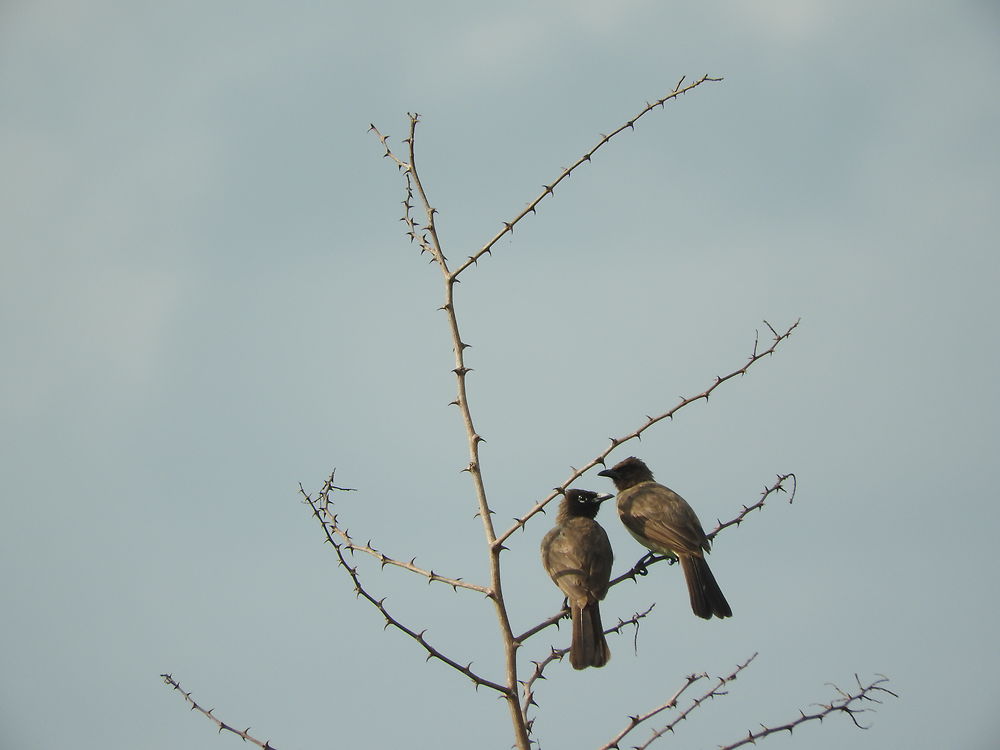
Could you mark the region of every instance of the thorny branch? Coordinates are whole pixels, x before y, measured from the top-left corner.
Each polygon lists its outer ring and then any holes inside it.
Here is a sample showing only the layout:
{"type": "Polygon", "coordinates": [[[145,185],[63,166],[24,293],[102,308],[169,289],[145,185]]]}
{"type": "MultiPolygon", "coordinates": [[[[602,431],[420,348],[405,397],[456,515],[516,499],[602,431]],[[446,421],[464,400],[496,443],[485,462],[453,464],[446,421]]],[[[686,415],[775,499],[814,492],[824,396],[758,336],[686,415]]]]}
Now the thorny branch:
{"type": "Polygon", "coordinates": [[[345,548],[328,525],[323,522],[324,508],[329,502],[329,494],[334,489],[333,480],[334,476],[332,473],[317,495],[319,499],[315,499],[300,487],[300,492],[312,509],[313,513],[323,526],[327,540],[334,548],[340,564],[353,581],[356,595],[363,598],[379,610],[386,622],[385,627],[392,626],[409,636],[423,647],[427,654],[427,659],[436,658],[463,674],[476,684],[490,688],[506,696],[511,692],[509,688],[484,678],[472,671],[471,664],[464,665],[448,657],[429,643],[425,637],[425,631],[417,631],[408,627],[391,615],[385,605],[385,599],[377,599],[368,592],[362,584],[356,568],[349,564],[345,556],[345,548]]]}
{"type": "MultiPolygon", "coordinates": [[[[489,589],[483,586],[467,582],[460,578],[451,578],[417,566],[414,558],[408,562],[391,558],[372,546],[370,541],[366,544],[360,544],[354,541],[347,530],[339,526],[338,515],[332,511],[328,494],[321,494],[319,505],[321,514],[316,516],[326,531],[328,536],[335,536],[341,539],[340,544],[342,548],[351,552],[362,552],[376,559],[383,568],[388,565],[402,568],[427,578],[429,583],[436,582],[444,583],[456,589],[463,588],[489,595],[489,589]]],[[[303,489],[300,484],[300,493],[305,494],[303,489]]],[[[343,490],[348,488],[331,488],[343,490]]]]}
{"type": "MultiPolygon", "coordinates": [[[[728,691],[721,689],[736,678],[756,657],[756,652],[743,663],[739,665],[728,676],[718,677],[712,687],[693,700],[688,707],[679,713],[675,719],[660,729],[654,731],[646,742],[636,747],[635,750],[645,750],[653,742],[667,732],[674,732],[677,725],[709,699],[728,694],[728,691]]],[[[684,691],[698,680],[709,678],[706,674],[688,676],[687,681],[668,701],[643,715],[630,716],[628,725],[610,741],[598,750],[608,750],[620,748],[620,743],[626,736],[640,725],[664,711],[677,706],[677,700],[684,691]]]]}
{"type": "Polygon", "coordinates": [[[200,706],[191,696],[191,692],[185,692],[177,681],[169,674],[160,674],[165,683],[181,693],[184,698],[190,705],[192,710],[197,710],[216,724],[219,732],[227,731],[238,736],[243,740],[251,742],[264,750],[276,750],[276,748],[267,741],[262,742],[249,734],[250,728],[240,730],[218,719],[214,714],[214,709],[206,709],[200,706]]]}
{"type": "Polygon", "coordinates": [[[721,747],[720,750],[733,750],[748,744],[756,744],[756,741],[772,734],[788,731],[790,736],[793,732],[794,728],[804,723],[817,720],[821,721],[827,716],[837,713],[845,713],[858,729],[869,729],[859,721],[856,715],[874,710],[866,708],[858,708],[853,705],[866,702],[881,704],[880,695],[885,694],[898,698],[898,694],[882,686],[889,680],[880,674],[878,678],[865,686],[856,673],[857,691],[852,693],[845,692],[835,685],[833,687],[840,696],[826,704],[812,704],[819,706],[818,710],[808,714],[800,710],[800,717],[783,725],[768,727],[762,724],[760,730],[748,731],[747,736],[736,742],[721,747]]]}
{"type": "Polygon", "coordinates": [[[723,376],[717,376],[711,385],[705,390],[695,395],[684,397],[672,408],[657,416],[647,416],[644,424],[632,432],[621,437],[610,439],[611,445],[596,457],[579,469],[573,467],[573,472],[567,480],[534,506],[524,515],[515,519],[515,523],[498,537],[496,543],[500,545],[516,531],[523,528],[527,521],[536,514],[543,511],[546,505],[557,497],[565,493],[572,483],[592,468],[599,465],[603,466],[611,452],[621,445],[640,436],[652,426],[665,419],[672,419],[677,412],[690,404],[703,399],[707,402],[711,394],[722,384],[738,376],[744,375],[757,362],[774,353],[779,345],[790,337],[801,321],[797,319],[787,330],[779,334],[767,321],[763,321],[773,333],[773,339],[770,347],[763,351],[759,350],[756,337],[751,356],[743,366],[723,376]]]}
{"type": "MultiPolygon", "coordinates": [[[[538,705],[534,698],[533,686],[536,681],[544,678],[543,674],[546,667],[555,660],[559,660],[569,652],[569,648],[559,648],[551,647],[548,655],[540,661],[531,661],[535,668],[532,674],[528,679],[521,682],[523,695],[522,708],[526,716],[531,705],[538,705]]],[[[629,618],[625,620],[620,619],[616,626],[605,629],[605,635],[619,633],[627,626],[634,626],[637,634],[639,627],[639,621],[649,615],[656,604],[652,604],[644,611],[635,613],[629,618]]],[[[565,607],[557,617],[557,621],[569,615],[569,610],[565,607]]]]}
{"type": "Polygon", "coordinates": [[[634,129],[635,123],[646,114],[658,107],[663,107],[667,101],[674,99],[707,82],[721,82],[723,78],[713,78],[705,75],[698,80],[683,87],[684,77],[680,79],[672,91],[661,99],[647,104],[638,114],[607,135],[603,134],[597,144],[570,166],[563,169],[558,178],[550,184],[543,186],[543,191],[532,201],[512,220],[503,224],[503,228],[499,231],[481,248],[454,271],[456,277],[472,265],[477,264],[484,254],[491,253],[496,243],[508,233],[512,233],[515,226],[527,215],[535,212],[538,204],[548,196],[553,195],[555,187],[572,174],[578,167],[590,161],[596,152],[616,136],[627,129],[634,129]]]}
{"type": "MultiPolygon", "coordinates": [[[[518,214],[480,248],[455,268],[450,268],[438,235],[436,213],[424,190],[416,167],[415,133],[419,115],[411,113],[406,161],[395,154],[388,144],[388,138],[371,125],[384,150],[384,156],[392,161],[404,176],[405,190],[403,220],[407,235],[441,270],[445,299],[440,309],[446,314],[453,349],[457,396],[453,402],[463,419],[469,446],[469,461],[464,469],[472,479],[489,555],[490,586],[483,586],[444,576],[416,565],[414,557],[409,563],[389,557],[371,545],[355,543],[330,509],[330,493],[347,489],[335,486],[332,473],[315,498],[299,488],[321,525],[342,566],[352,580],[356,594],[380,611],[387,628],[393,626],[417,642],[427,653],[427,659],[437,658],[463,674],[477,686],[484,686],[502,694],[510,710],[517,748],[527,750],[531,747],[528,712],[536,703],[534,688],[548,665],[564,656],[568,649],[551,648],[549,655],[534,663],[534,671],[526,680],[517,680],[516,653],[524,641],[567,616],[566,608],[516,637],[511,629],[501,586],[500,556],[507,539],[587,471],[604,463],[612,451],[695,401],[707,398],[723,383],[745,373],[759,360],[773,353],[798,325],[798,320],[781,334],[764,320],[774,339],[768,349],[759,352],[756,338],[751,358],[741,367],[718,378],[698,395],[684,397],[671,409],[647,420],[632,433],[610,440],[612,445],[581,469],[574,468],[568,480],[497,536],[480,467],[479,446],[485,440],[475,429],[467,395],[465,350],[470,345],[461,337],[455,303],[455,287],[461,274],[488,253],[548,196],[554,195],[555,188],[595,155],[597,151],[652,110],[705,83],[723,80],[706,76],[683,87],[683,77],[669,94],[645,106],[638,114],[607,135],[602,135],[596,145],[563,171],[518,214]],[[357,568],[347,563],[347,552],[368,554],[382,564],[403,568],[435,582],[476,591],[491,599],[496,609],[505,656],[506,685],[486,679],[431,646],[423,632],[409,628],[391,614],[382,599],[375,598],[362,585],[357,568]],[[419,221],[414,215],[415,206],[421,206],[425,217],[419,221]],[[524,702],[517,694],[520,685],[524,702]]],[[[855,705],[864,701],[879,703],[877,693],[896,694],[881,685],[888,680],[883,677],[852,693],[837,690],[841,697],[782,726],[764,727],[721,750],[731,750],[786,729],[790,734],[797,725],[839,712],[846,713],[858,727],[865,728],[856,717],[866,710],[855,705]]],[[[709,699],[728,694],[723,688],[754,660],[756,653],[727,676],[719,678],[664,727],[658,729],[636,750],[642,750],[675,727],[709,699]]],[[[691,674],[666,702],[645,714],[629,717],[629,724],[600,750],[617,749],[628,734],[665,711],[677,708],[680,698],[696,683],[709,679],[707,674],[691,674]]],[[[762,509],[767,498],[774,492],[786,492],[783,482],[792,479],[791,501],[795,493],[795,475],[786,473],[764,492],[758,502],[744,507],[734,519],[719,523],[709,535],[710,540],[723,530],[740,524],[751,512],[762,509]]],[[[168,673],[162,675],[164,681],[182,694],[193,710],[198,710],[218,726],[266,750],[275,748],[217,719],[212,712],[199,706],[168,673]]],[[[619,633],[630,624],[638,631],[640,620],[649,614],[653,606],[606,630],[605,634],[619,633]]],[[[641,573],[638,565],[612,582],[612,586],[641,573]]]]}
{"type": "Polygon", "coordinates": [[[757,510],[762,510],[768,497],[772,494],[779,492],[788,494],[788,503],[791,504],[794,500],[797,489],[797,479],[794,473],[777,475],[777,481],[769,487],[765,488],[757,502],[749,506],[744,506],[740,513],[734,518],[725,522],[718,521],[716,528],[706,535],[711,542],[724,529],[734,526],[739,526],[750,513],[757,510]],[[792,486],[790,494],[783,484],[791,478],[792,486]]]}

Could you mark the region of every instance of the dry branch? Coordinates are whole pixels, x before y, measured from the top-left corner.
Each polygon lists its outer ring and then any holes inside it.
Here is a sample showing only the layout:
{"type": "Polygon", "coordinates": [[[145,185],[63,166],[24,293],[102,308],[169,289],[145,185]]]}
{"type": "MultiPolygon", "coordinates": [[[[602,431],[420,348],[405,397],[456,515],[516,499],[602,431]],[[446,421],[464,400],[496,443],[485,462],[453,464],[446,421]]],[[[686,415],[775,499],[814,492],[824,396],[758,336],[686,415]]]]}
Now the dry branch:
{"type": "MultiPolygon", "coordinates": [[[[316,516],[329,536],[339,537],[342,549],[352,552],[360,552],[375,558],[384,569],[387,565],[401,568],[427,578],[429,583],[438,582],[447,584],[456,590],[462,588],[489,595],[489,589],[483,586],[467,582],[460,578],[454,578],[441,575],[432,569],[421,568],[415,564],[415,557],[408,562],[390,557],[372,546],[371,541],[365,544],[355,542],[348,530],[340,526],[338,515],[331,510],[329,495],[321,492],[318,505],[320,514],[316,516]]],[[[300,493],[305,496],[304,490],[300,484],[300,493]]],[[[347,488],[334,487],[330,489],[346,490],[347,488]]]]}
{"type": "Polygon", "coordinates": [[[417,642],[427,653],[427,659],[436,658],[466,676],[478,686],[485,686],[506,696],[510,692],[510,688],[480,676],[471,669],[471,664],[461,664],[430,644],[425,637],[426,630],[418,631],[407,626],[391,614],[385,605],[385,598],[377,599],[363,586],[356,567],[350,565],[345,556],[345,548],[327,523],[324,523],[324,507],[329,504],[329,494],[335,487],[333,483],[334,476],[332,473],[318,494],[318,500],[308,494],[300,487],[300,492],[313,511],[314,515],[324,528],[327,540],[334,548],[339,563],[353,581],[356,595],[366,600],[380,612],[385,620],[385,627],[391,626],[404,633],[417,642]]]}
{"type": "Polygon", "coordinates": [[[732,750],[750,744],[756,744],[757,741],[773,734],[786,731],[791,735],[795,727],[810,721],[822,720],[827,716],[838,713],[846,714],[858,729],[870,728],[859,722],[856,715],[874,710],[869,708],[856,708],[855,704],[866,702],[881,704],[880,695],[885,694],[898,698],[898,694],[882,686],[888,682],[888,678],[882,676],[867,685],[862,684],[859,677],[855,673],[855,677],[858,687],[856,692],[848,693],[833,685],[834,689],[839,693],[839,697],[826,704],[813,704],[819,706],[819,710],[808,714],[801,710],[798,718],[785,724],[768,727],[762,724],[760,730],[750,730],[745,737],[733,743],[721,746],[720,750],[732,750]]]}
{"type": "MultiPolygon", "coordinates": [[[[547,666],[554,661],[559,660],[569,652],[570,648],[559,648],[551,647],[548,655],[541,660],[531,662],[535,668],[531,676],[526,680],[522,681],[522,691],[523,695],[522,708],[526,715],[530,706],[538,705],[534,698],[534,692],[533,687],[535,682],[540,679],[544,679],[544,671],[547,666]]],[[[655,603],[643,611],[634,613],[630,618],[624,620],[620,619],[616,625],[604,630],[605,635],[620,633],[628,625],[634,626],[637,634],[639,626],[639,621],[649,615],[655,605],[655,603]]],[[[556,621],[569,616],[569,610],[565,607],[557,617],[556,621]]]]}
{"type": "MultiPolygon", "coordinates": [[[[458,408],[468,442],[468,461],[461,471],[469,472],[483,529],[489,564],[489,585],[470,584],[459,577],[449,577],[386,554],[370,543],[356,543],[332,510],[330,498],[333,491],[348,491],[334,484],[332,473],[315,498],[299,488],[336,553],[339,565],[351,579],[357,596],[366,600],[381,613],[385,628],[393,627],[411,637],[431,659],[439,659],[475,683],[501,694],[508,706],[517,750],[530,750],[532,722],[527,714],[536,705],[535,687],[548,665],[564,656],[568,649],[551,648],[545,658],[532,662],[534,669],[528,679],[518,680],[517,652],[526,640],[558,622],[569,613],[566,608],[519,635],[513,633],[504,599],[500,559],[506,540],[586,472],[605,461],[613,451],[690,404],[709,397],[721,384],[746,373],[755,363],[773,353],[798,327],[798,320],[781,333],[764,321],[773,338],[769,348],[759,351],[759,334],[755,339],[752,354],[743,365],[724,376],[718,376],[703,392],[682,398],[673,408],[644,422],[630,433],[611,440],[611,445],[581,469],[573,468],[570,478],[498,535],[495,528],[481,470],[479,448],[484,439],[475,428],[468,396],[465,350],[469,347],[460,330],[454,294],[461,274],[493,250],[499,240],[509,233],[562,183],[604,146],[651,111],[705,83],[723,80],[706,76],[685,86],[683,77],[669,93],[644,107],[639,113],[600,139],[592,148],[567,167],[512,219],[469,257],[451,269],[439,237],[436,212],[425,191],[416,164],[416,129],[420,115],[410,114],[405,158],[396,154],[389,145],[389,138],[371,125],[384,151],[383,156],[395,164],[404,179],[403,217],[405,233],[440,269],[443,287],[443,305],[453,351],[456,395],[451,404],[458,408]],[[409,627],[389,612],[384,599],[375,598],[363,585],[357,568],[348,562],[347,553],[370,556],[382,566],[398,567],[435,582],[479,592],[492,602],[497,617],[504,656],[504,680],[490,681],[428,643],[424,631],[409,627]]],[[[791,733],[796,726],[838,712],[846,713],[861,728],[856,716],[865,710],[855,706],[862,701],[878,702],[877,693],[895,694],[883,687],[884,677],[850,694],[838,689],[841,697],[782,726],[765,727],[722,749],[729,750],[785,730],[791,733]]],[[[644,750],[710,699],[727,694],[725,687],[756,658],[756,653],[727,676],[717,678],[708,689],[694,699],[667,724],[654,731],[637,750],[644,750]]],[[[679,701],[694,684],[710,679],[705,673],[690,675],[668,700],[645,714],[629,717],[628,725],[600,750],[616,749],[627,735],[666,711],[678,708],[679,701]]],[[[729,521],[719,523],[708,536],[712,540],[725,529],[740,525],[749,514],[762,508],[771,494],[786,491],[785,482],[792,480],[790,503],[795,493],[795,474],[785,474],[729,521]]],[[[219,727],[267,750],[274,747],[228,725],[197,704],[168,673],[161,675],[165,682],[181,692],[187,702],[219,727]]],[[[611,581],[611,586],[644,573],[647,567],[665,557],[640,560],[630,571],[611,581]]],[[[653,606],[606,630],[605,634],[620,633],[629,625],[639,629],[640,620],[649,614],[653,606]]]]}
{"type": "Polygon", "coordinates": [[[713,78],[706,75],[698,80],[682,88],[684,77],[680,79],[672,91],[661,99],[647,104],[639,113],[607,135],[602,134],[598,143],[571,165],[563,169],[559,176],[552,183],[543,186],[543,191],[533,200],[511,221],[503,223],[503,228],[453,272],[456,277],[472,265],[477,264],[482,256],[491,252],[494,245],[508,233],[512,233],[515,226],[527,215],[535,212],[538,204],[548,196],[554,195],[554,189],[580,166],[590,161],[596,152],[616,136],[627,129],[633,129],[638,120],[657,107],[663,107],[665,103],[707,82],[721,82],[723,78],[713,78]]]}
{"type": "Polygon", "coordinates": [[[214,714],[214,709],[206,709],[199,705],[191,696],[191,692],[185,692],[177,681],[169,674],[160,674],[165,683],[181,693],[184,698],[191,706],[191,710],[195,710],[201,713],[209,719],[217,726],[220,733],[226,731],[236,735],[246,742],[250,742],[265,750],[276,750],[276,748],[267,741],[261,741],[250,734],[250,728],[239,730],[217,718],[214,714]]]}
{"type": "Polygon", "coordinates": [[[765,320],[765,323],[773,333],[773,340],[769,348],[762,351],[758,351],[758,339],[756,335],[752,354],[745,364],[724,376],[717,376],[709,387],[696,395],[684,397],[672,408],[657,416],[647,416],[644,424],[632,432],[617,438],[610,438],[611,444],[607,449],[579,469],[573,467],[573,472],[567,480],[534,506],[524,515],[516,519],[514,524],[496,539],[495,544],[500,545],[516,531],[523,528],[526,522],[532,517],[543,510],[548,503],[565,492],[577,479],[592,468],[599,465],[604,466],[611,452],[626,442],[638,438],[648,429],[664,419],[672,419],[676,413],[688,405],[703,399],[707,402],[711,394],[722,384],[738,376],[744,375],[755,363],[772,354],[783,341],[789,338],[801,321],[797,320],[780,335],[765,320]]]}

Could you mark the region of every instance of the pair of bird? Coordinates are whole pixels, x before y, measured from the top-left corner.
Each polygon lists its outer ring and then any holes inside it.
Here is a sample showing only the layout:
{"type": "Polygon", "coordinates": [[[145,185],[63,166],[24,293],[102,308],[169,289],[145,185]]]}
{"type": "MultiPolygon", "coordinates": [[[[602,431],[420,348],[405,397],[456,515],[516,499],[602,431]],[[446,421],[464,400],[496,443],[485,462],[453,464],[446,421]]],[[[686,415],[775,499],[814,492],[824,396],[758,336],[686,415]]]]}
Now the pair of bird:
{"type": "MultiPolygon", "coordinates": [[[[600,616],[599,603],[608,591],[613,559],[613,552],[606,532],[595,520],[601,502],[609,498],[587,490],[571,489],[566,492],[558,512],[556,526],[547,533],[541,543],[542,563],[551,578],[566,596],[572,619],[570,662],[575,669],[604,666],[610,658],[600,616]]],[[[623,524],[635,539],[652,551],[679,560],[684,573],[694,614],[705,619],[730,617],[733,613],[703,555],[710,550],[710,543],[696,514],[684,499],[665,486],[656,482],[650,469],[638,458],[630,457],[598,474],[612,480],[618,492],[618,511],[623,524]]]]}

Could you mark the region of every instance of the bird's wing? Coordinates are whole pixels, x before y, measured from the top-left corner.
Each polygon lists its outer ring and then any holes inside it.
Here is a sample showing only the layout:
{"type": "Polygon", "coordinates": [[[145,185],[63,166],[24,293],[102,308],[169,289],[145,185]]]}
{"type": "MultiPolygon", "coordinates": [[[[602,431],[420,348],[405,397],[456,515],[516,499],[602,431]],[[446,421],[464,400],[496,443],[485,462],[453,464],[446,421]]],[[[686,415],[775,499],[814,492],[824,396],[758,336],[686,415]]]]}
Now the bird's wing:
{"type": "Polygon", "coordinates": [[[610,576],[613,557],[606,533],[599,525],[588,519],[573,519],[584,523],[567,523],[554,528],[547,533],[542,544],[542,562],[550,577],[571,601],[578,601],[582,604],[595,598],[604,598],[610,576]],[[607,554],[584,554],[584,549],[607,554]]]}
{"type": "Polygon", "coordinates": [[[619,495],[619,512],[624,524],[638,538],[645,538],[656,545],[657,551],[684,554],[699,554],[708,547],[707,538],[696,515],[684,499],[668,488],[655,482],[647,482],[628,489],[619,495]]]}
{"type": "Polygon", "coordinates": [[[593,523],[589,532],[589,548],[597,554],[591,554],[585,565],[587,587],[598,600],[603,600],[607,592],[612,570],[614,556],[610,541],[604,528],[595,522],[593,523]]]}

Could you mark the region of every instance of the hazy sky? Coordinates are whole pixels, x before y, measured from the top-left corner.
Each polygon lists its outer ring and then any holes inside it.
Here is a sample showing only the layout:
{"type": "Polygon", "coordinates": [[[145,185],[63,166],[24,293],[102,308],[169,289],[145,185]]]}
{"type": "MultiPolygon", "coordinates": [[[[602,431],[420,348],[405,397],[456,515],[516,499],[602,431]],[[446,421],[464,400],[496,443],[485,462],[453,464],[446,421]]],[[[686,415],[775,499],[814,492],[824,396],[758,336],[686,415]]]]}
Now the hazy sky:
{"type": "MultiPolygon", "coordinates": [[[[158,679],[166,671],[220,716],[281,748],[510,747],[511,731],[503,703],[423,653],[355,595],[296,488],[317,489],[331,470],[355,492],[340,500],[341,519],[359,539],[448,575],[486,583],[486,560],[466,463],[438,272],[403,238],[401,178],[367,128],[373,122],[401,149],[410,111],[419,111],[418,159],[449,258],[470,255],[594,143],[686,77],[723,76],[654,112],[603,149],[463,278],[458,297],[486,483],[502,529],[609,444],[746,361],[763,321],[800,327],[778,353],[611,456],[638,455],[693,504],[707,527],[733,516],[780,473],[797,473],[796,503],[776,502],[718,539],[711,562],[736,616],[706,623],[690,614],[678,569],[659,566],[638,583],[613,588],[602,610],[608,624],[657,602],[638,634],[610,638],[611,664],[583,672],[553,664],[538,691],[537,735],[545,750],[600,747],[634,714],[661,704],[692,671],[720,675],[759,651],[739,680],[654,747],[714,748],[834,696],[832,687],[885,674],[901,697],[864,716],[865,733],[840,716],[768,740],[769,748],[994,748],[1000,740],[996,491],[1000,165],[1000,11],[994,2],[886,2],[212,3],[12,2],[0,7],[0,305],[3,513],[0,525],[0,745],[6,748],[236,748],[158,679]]],[[[455,658],[501,680],[496,624],[485,600],[360,560],[367,586],[455,658]]],[[[551,512],[512,538],[504,558],[510,616],[519,632],[557,611],[562,597],[541,570],[537,551],[551,512]]],[[[602,513],[622,572],[643,553],[607,507],[602,513]]],[[[569,640],[567,627],[534,637],[522,651],[524,665],[569,640]]],[[[608,491],[611,483],[589,472],[576,486],[608,491]]]]}

